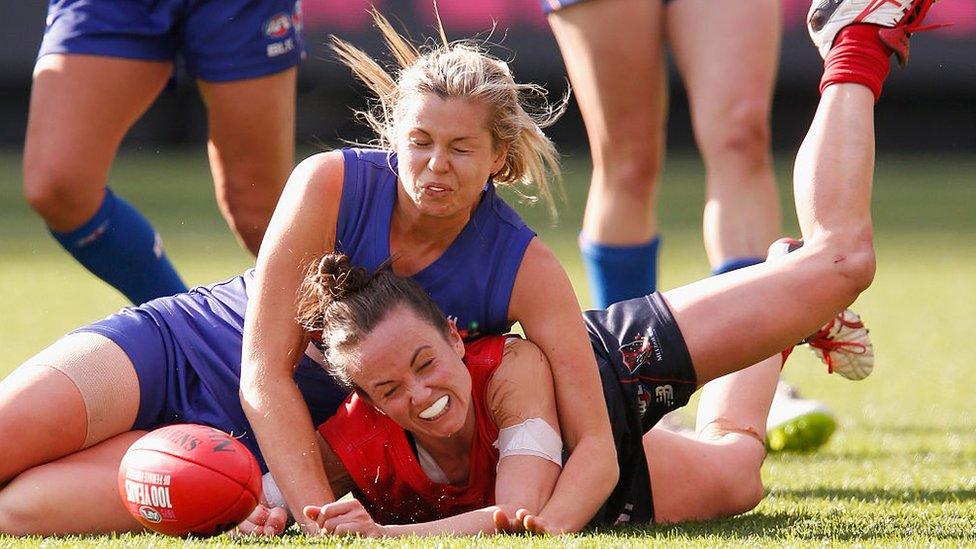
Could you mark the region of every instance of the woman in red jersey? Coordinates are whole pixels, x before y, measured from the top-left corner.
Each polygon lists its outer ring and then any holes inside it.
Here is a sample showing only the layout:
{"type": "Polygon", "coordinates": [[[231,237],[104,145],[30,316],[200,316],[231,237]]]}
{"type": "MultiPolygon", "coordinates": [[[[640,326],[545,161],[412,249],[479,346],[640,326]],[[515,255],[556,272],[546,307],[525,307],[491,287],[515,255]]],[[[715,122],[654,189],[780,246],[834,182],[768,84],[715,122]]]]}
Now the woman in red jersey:
{"type": "MultiPolygon", "coordinates": [[[[580,507],[601,506],[589,524],[612,524],[642,520],[669,522],[730,516],[753,508],[762,497],[763,426],[781,363],[746,367],[789,347],[853,301],[872,281],[875,269],[870,202],[874,156],[873,103],[878,99],[892,53],[907,61],[908,35],[920,24],[933,0],[903,0],[862,9],[842,1],[839,9],[812,9],[811,36],[825,58],[821,102],[795,164],[794,193],[805,245],[797,251],[733,273],[585,313],[585,320],[603,384],[604,402],[612,422],[620,479],[608,498],[583,489],[577,493],[580,507]],[[686,403],[692,391],[714,379],[703,391],[696,436],[657,437],[650,446],[644,436],[662,414],[686,403]]],[[[544,357],[521,342],[506,354],[504,340],[495,338],[467,351],[455,330],[417,289],[404,288],[388,272],[372,275],[342,267],[342,260],[328,255],[306,281],[302,318],[307,329],[321,332],[332,374],[356,390],[342,412],[320,427],[326,455],[343,463],[330,469],[359,499],[303,509],[325,532],[374,536],[441,533],[472,534],[501,530],[566,531],[547,517],[544,506],[558,473],[562,447],[556,443],[555,407],[542,377],[544,357]],[[536,382],[509,382],[509,376],[539,375],[536,382]],[[493,491],[485,487],[494,475],[493,491]]],[[[243,531],[276,530],[283,522],[260,509],[243,531]]],[[[595,412],[603,412],[596,402],[588,402],[595,412]]]]}

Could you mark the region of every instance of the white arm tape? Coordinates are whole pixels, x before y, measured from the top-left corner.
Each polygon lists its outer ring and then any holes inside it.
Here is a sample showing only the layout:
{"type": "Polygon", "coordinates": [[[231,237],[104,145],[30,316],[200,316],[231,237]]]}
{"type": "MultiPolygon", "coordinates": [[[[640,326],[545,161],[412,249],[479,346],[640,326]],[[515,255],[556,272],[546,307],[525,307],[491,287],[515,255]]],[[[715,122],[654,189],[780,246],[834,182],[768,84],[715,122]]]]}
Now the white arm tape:
{"type": "Polygon", "coordinates": [[[262,485],[263,495],[268,507],[270,508],[277,507],[283,507],[287,509],[287,505],[277,485],[275,480],[269,471],[262,476],[262,485]]]}
{"type": "Polygon", "coordinates": [[[561,438],[556,432],[545,420],[538,418],[530,418],[522,423],[501,429],[495,445],[499,450],[499,461],[507,456],[522,455],[539,457],[552,462],[561,467],[563,446],[561,438]]]}

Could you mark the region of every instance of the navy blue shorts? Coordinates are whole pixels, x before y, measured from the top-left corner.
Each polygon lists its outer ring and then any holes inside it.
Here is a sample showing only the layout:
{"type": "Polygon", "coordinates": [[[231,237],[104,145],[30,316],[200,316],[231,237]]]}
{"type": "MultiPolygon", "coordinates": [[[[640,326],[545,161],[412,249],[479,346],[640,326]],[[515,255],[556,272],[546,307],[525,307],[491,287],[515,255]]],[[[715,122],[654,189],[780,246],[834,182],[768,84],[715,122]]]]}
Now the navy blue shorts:
{"type": "Polygon", "coordinates": [[[591,524],[595,525],[652,522],[654,516],[650,480],[642,438],[664,415],[685,405],[697,387],[697,379],[685,341],[669,309],[659,293],[648,296],[617,303],[604,310],[586,311],[584,318],[598,364],[612,428],[620,473],[618,484],[591,524]]]}
{"type": "MultiPolygon", "coordinates": [[[[539,0],[542,7],[543,11],[547,15],[551,13],[567,7],[587,1],[592,1],[590,0],[539,0]]],[[[663,0],[664,4],[669,2],[672,0],[663,0]]]]}
{"type": "Polygon", "coordinates": [[[302,32],[301,0],[50,0],[47,24],[38,57],[52,53],[86,54],[145,60],[173,60],[180,54],[190,76],[207,81],[231,81],[269,75],[297,65],[306,53],[302,32]]]}
{"type": "MultiPolygon", "coordinates": [[[[256,455],[263,470],[267,470],[256,440],[242,408],[239,397],[242,338],[249,274],[210,286],[194,288],[187,293],[152,300],[140,306],[127,308],[100,321],[81,328],[75,332],[93,332],[109,338],[124,350],[134,365],[140,384],[140,405],[133,429],[147,430],[173,423],[195,423],[209,425],[241,437],[241,441],[256,455]]],[[[315,426],[331,417],[348,394],[312,359],[305,357],[296,371],[295,378],[308,406],[315,426]]]]}

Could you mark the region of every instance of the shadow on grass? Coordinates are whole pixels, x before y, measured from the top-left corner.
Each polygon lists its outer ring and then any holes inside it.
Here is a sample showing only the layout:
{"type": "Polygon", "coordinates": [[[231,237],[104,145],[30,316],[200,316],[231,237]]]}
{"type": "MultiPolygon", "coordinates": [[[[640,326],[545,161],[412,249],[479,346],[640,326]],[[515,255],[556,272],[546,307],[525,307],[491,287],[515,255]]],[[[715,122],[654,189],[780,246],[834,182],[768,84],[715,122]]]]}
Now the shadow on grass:
{"type": "MultiPolygon", "coordinates": [[[[789,541],[819,541],[875,542],[890,543],[894,541],[909,539],[971,541],[976,540],[976,532],[972,527],[972,517],[955,516],[920,524],[916,516],[885,514],[840,517],[831,512],[813,513],[793,509],[787,512],[777,513],[758,512],[723,520],[697,522],[674,525],[653,525],[619,527],[601,530],[599,534],[634,536],[639,536],[662,540],[671,540],[715,538],[730,541],[734,540],[756,542],[762,544],[789,541]]],[[[976,497],[970,490],[967,499],[976,497]]]]}
{"type": "Polygon", "coordinates": [[[946,489],[924,490],[872,488],[836,488],[823,487],[819,488],[785,489],[775,489],[770,491],[770,496],[789,498],[809,498],[827,500],[836,500],[853,501],[869,503],[880,502],[915,503],[944,503],[976,501],[976,490],[972,489],[944,490],[946,489]]]}
{"type": "Polygon", "coordinates": [[[812,520],[816,520],[816,515],[800,512],[791,514],[779,513],[773,514],[753,513],[729,519],[675,524],[661,524],[633,525],[608,529],[601,529],[599,533],[610,533],[657,537],[692,537],[713,536],[728,537],[732,532],[738,537],[780,538],[795,529],[797,525],[812,520]]]}

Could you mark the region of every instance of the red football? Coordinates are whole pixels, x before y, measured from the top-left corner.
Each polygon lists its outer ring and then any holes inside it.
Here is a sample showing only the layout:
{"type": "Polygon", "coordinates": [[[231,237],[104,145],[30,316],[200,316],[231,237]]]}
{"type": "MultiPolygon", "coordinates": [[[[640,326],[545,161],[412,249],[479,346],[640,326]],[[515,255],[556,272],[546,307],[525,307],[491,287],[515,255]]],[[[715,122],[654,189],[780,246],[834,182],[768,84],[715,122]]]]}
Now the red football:
{"type": "Polygon", "coordinates": [[[254,509],[261,495],[261,471],[256,459],[244,445],[223,431],[202,425],[179,424],[164,427],[146,434],[131,445],[121,461],[118,478],[120,495],[125,506],[136,519],[147,528],[160,533],[176,536],[206,536],[217,535],[237,525],[254,509]]]}

